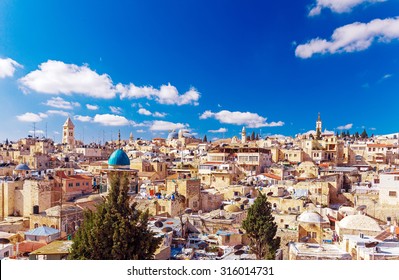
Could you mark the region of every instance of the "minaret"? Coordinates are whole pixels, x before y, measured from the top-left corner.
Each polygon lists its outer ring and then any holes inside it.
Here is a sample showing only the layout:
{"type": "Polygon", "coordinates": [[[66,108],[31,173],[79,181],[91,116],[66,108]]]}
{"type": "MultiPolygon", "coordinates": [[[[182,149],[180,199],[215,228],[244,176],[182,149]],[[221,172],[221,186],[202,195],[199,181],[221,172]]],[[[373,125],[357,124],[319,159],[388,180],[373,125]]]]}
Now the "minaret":
{"type": "Polygon", "coordinates": [[[135,142],[134,141],[133,133],[132,132],[130,133],[129,142],[131,143],[135,142]]]}
{"type": "Polygon", "coordinates": [[[241,137],[241,141],[242,143],[246,143],[247,136],[246,138],[246,132],[245,127],[242,128],[241,137]]]}
{"type": "Polygon", "coordinates": [[[75,145],[74,131],[74,127],[75,127],[70,118],[71,117],[68,117],[63,126],[63,134],[62,143],[67,145],[70,147],[74,147],[75,145]]]}

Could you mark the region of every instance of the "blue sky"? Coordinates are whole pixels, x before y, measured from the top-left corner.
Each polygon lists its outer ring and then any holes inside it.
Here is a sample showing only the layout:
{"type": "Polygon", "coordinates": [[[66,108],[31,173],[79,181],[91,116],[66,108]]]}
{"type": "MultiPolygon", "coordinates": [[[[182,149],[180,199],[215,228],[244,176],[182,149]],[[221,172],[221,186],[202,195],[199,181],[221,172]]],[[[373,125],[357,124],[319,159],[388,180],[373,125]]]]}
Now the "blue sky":
{"type": "Polygon", "coordinates": [[[186,127],[201,138],[206,134],[208,139],[237,136],[245,125],[249,133],[296,135],[315,128],[317,113],[321,113],[323,127],[331,131],[349,130],[353,133],[365,129],[371,134],[385,134],[399,131],[399,2],[392,0],[311,0],[285,1],[143,1],[17,1],[5,0],[0,2],[0,133],[0,142],[8,138],[14,140],[32,134],[34,122],[39,135],[47,130],[47,136],[60,141],[61,128],[68,114],[76,125],[76,137],[87,142],[115,139],[120,128],[123,138],[127,138],[130,132],[141,138],[166,137],[169,129],[186,127]]]}

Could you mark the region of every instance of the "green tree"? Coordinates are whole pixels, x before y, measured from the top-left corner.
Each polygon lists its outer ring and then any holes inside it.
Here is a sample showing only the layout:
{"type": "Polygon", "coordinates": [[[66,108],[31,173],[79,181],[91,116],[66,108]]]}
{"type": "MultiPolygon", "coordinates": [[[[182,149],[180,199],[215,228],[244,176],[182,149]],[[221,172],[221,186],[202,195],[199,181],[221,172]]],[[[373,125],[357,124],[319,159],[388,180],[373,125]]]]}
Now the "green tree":
{"type": "Polygon", "coordinates": [[[249,140],[254,141],[255,139],[255,132],[253,131],[252,130],[251,139],[249,140]]]}
{"type": "Polygon", "coordinates": [[[148,225],[148,211],[142,212],[136,209],[136,202],[129,206],[128,187],[128,177],[126,173],[116,172],[109,173],[110,185],[110,189],[109,194],[104,202],[98,205],[95,212],[89,211],[85,211],[84,216],[84,221],[73,239],[73,243],[69,259],[112,260],[141,260],[152,259],[156,250],[161,242],[160,238],[155,237],[154,233],[149,230],[148,225]]]}
{"type": "Polygon", "coordinates": [[[203,142],[206,142],[204,143],[208,142],[206,134],[203,138],[203,142]]]}
{"type": "Polygon", "coordinates": [[[357,131],[354,135],[354,138],[358,139],[359,137],[359,133],[357,131]]]}
{"type": "Polygon", "coordinates": [[[368,135],[365,129],[364,129],[360,136],[362,136],[360,137],[364,139],[369,137],[368,136],[368,135]]]}
{"type": "Polygon", "coordinates": [[[341,138],[345,138],[346,135],[344,131],[342,131],[340,136],[341,138]]]}
{"type": "Polygon", "coordinates": [[[242,227],[246,232],[250,240],[250,247],[252,252],[256,255],[257,259],[275,259],[275,254],[280,245],[280,237],[276,237],[277,225],[272,214],[271,203],[267,201],[267,198],[265,194],[260,193],[252,206],[248,210],[247,218],[242,222],[242,227]]]}
{"type": "Polygon", "coordinates": [[[257,133],[256,136],[255,140],[258,141],[260,138],[259,133],[257,133]]]}

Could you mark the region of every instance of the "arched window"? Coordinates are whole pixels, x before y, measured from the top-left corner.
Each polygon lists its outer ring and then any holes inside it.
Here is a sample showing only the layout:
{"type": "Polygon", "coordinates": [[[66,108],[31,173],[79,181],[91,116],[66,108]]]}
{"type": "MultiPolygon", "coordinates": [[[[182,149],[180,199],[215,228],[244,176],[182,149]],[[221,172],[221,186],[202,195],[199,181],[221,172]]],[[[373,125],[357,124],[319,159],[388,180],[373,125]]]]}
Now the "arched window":
{"type": "Polygon", "coordinates": [[[35,223],[34,226],[34,228],[38,228],[38,223],[35,223]]]}

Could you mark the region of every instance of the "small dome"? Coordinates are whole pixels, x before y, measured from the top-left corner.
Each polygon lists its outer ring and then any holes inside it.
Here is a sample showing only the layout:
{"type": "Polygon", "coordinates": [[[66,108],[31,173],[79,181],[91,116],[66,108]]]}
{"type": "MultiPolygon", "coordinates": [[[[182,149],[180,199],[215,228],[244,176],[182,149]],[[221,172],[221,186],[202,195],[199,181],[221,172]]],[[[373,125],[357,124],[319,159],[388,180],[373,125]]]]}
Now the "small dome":
{"type": "Polygon", "coordinates": [[[242,210],[236,205],[231,204],[231,205],[226,206],[224,209],[229,212],[239,212],[242,210]]]}
{"type": "Polygon", "coordinates": [[[177,132],[174,130],[168,134],[167,139],[170,140],[174,139],[178,139],[178,132],[177,132]]]}
{"type": "Polygon", "coordinates": [[[110,165],[117,166],[123,166],[130,165],[130,161],[127,155],[122,149],[117,149],[119,150],[115,150],[111,155],[108,160],[108,164],[110,165]]]}
{"type": "Polygon", "coordinates": [[[29,171],[30,169],[26,164],[22,163],[22,164],[17,165],[15,169],[17,171],[29,171]]]}
{"type": "Polygon", "coordinates": [[[373,231],[377,232],[381,231],[381,228],[376,221],[372,218],[365,215],[349,215],[341,220],[340,222],[339,220],[339,227],[342,228],[348,229],[363,230],[373,231]]]}
{"type": "Polygon", "coordinates": [[[307,223],[327,223],[319,213],[312,211],[306,211],[299,215],[298,218],[298,222],[307,223]]]}

